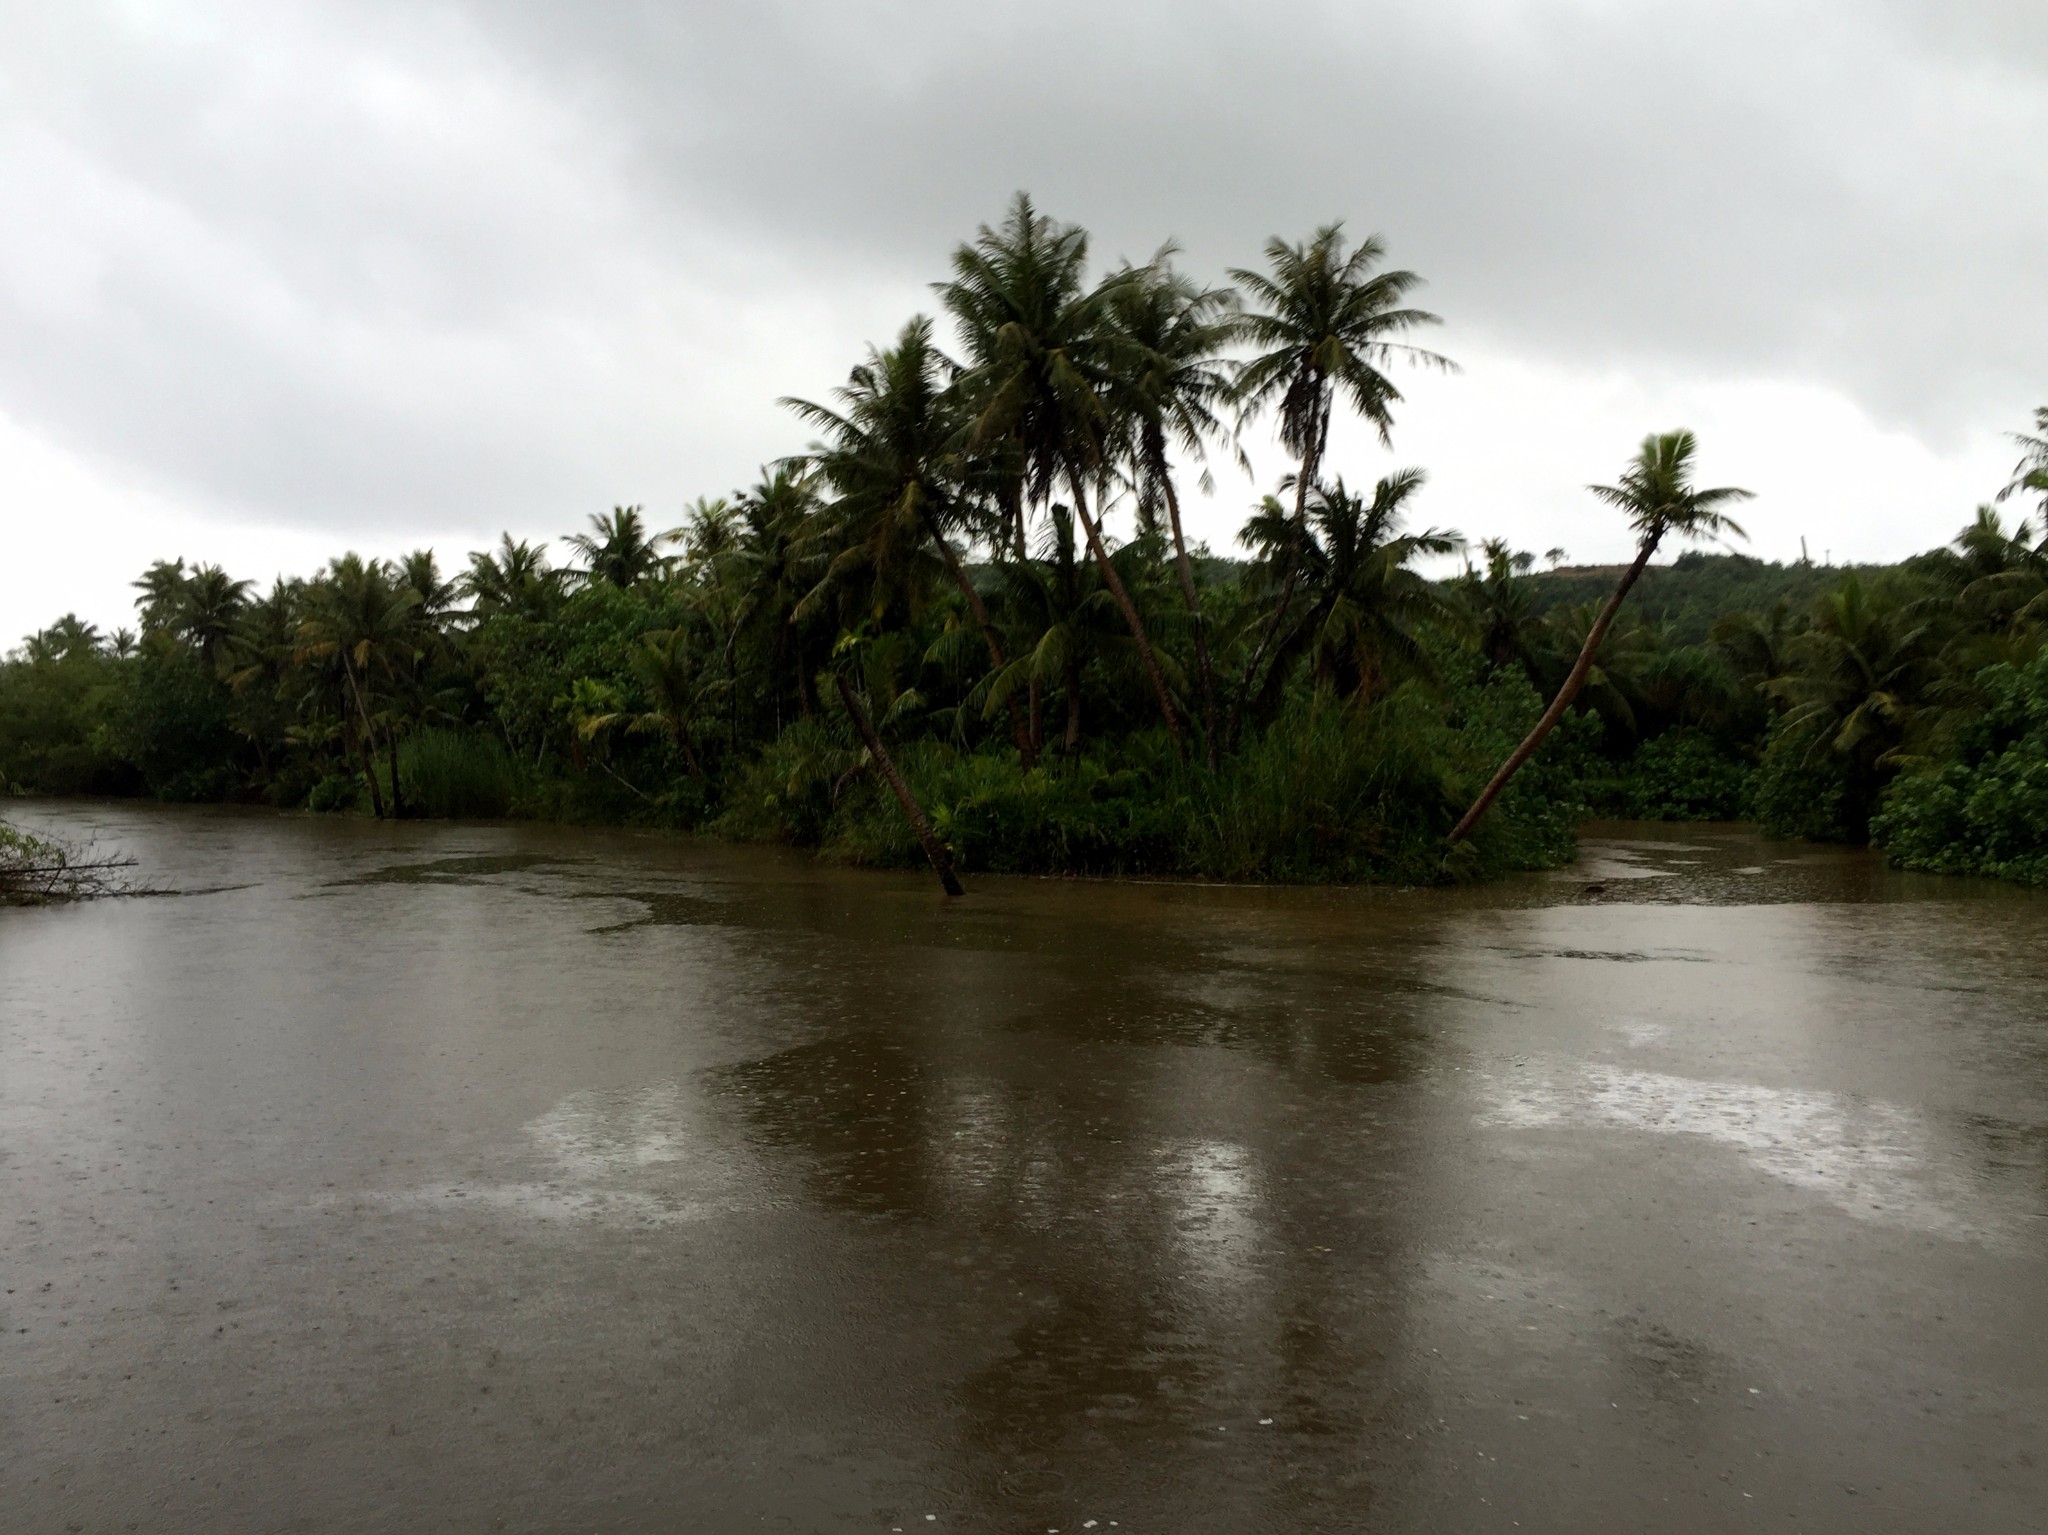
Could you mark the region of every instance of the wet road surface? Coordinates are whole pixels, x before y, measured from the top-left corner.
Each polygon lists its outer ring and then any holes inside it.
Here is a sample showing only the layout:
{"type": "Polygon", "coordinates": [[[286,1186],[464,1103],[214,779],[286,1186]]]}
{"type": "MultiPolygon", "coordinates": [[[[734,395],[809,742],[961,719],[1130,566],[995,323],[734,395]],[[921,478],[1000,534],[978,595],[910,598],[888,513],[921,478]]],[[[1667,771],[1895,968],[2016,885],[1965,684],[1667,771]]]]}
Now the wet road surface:
{"type": "Polygon", "coordinates": [[[21,822],[118,843],[171,895],[0,916],[0,1530],[39,1531],[1477,1531],[2011,1531],[2048,1529],[2048,898],[1984,883],[1886,874],[1868,855],[1765,842],[1734,828],[1601,828],[1576,870],[1469,892],[1283,891],[986,879],[950,908],[919,877],[839,872],[794,856],[613,831],[428,826],[90,804],[10,810],[21,822]]]}

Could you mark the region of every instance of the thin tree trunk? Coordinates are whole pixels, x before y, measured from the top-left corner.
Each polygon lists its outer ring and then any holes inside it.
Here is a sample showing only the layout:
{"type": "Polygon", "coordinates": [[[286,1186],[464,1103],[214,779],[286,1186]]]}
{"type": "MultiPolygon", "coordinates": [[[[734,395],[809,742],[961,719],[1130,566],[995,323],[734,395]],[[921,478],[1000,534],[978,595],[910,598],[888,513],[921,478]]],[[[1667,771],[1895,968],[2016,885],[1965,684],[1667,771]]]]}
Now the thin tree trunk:
{"type": "Polygon", "coordinates": [[[393,819],[402,819],[404,812],[400,780],[396,728],[386,731],[387,757],[391,780],[391,806],[393,819]]]}
{"type": "Polygon", "coordinates": [[[1508,757],[1446,839],[1452,845],[1466,837],[1509,782],[1554,729],[1581,688],[1596,659],[1600,647],[1627,594],[1636,583],[1659,542],[1662,535],[1648,537],[1595,620],[1572,669],[1547,709],[1522,743],[1508,757]]]}
{"type": "Polygon", "coordinates": [[[374,737],[363,696],[345,647],[341,647],[340,652],[346,678],[357,709],[362,731],[357,743],[372,802],[374,818],[387,819],[381,790],[375,775],[374,752],[374,737]]]}
{"type": "Polygon", "coordinates": [[[1212,772],[1219,767],[1220,755],[1212,671],[1206,642],[1205,627],[1198,593],[1185,543],[1176,488],[1162,461],[1158,468],[1158,478],[1164,490],[1174,541],[1180,582],[1190,615],[1202,697],[1206,762],[1212,772]]]}
{"type": "Polygon", "coordinates": [[[1234,748],[1258,670],[1280,629],[1297,585],[1300,565],[1299,544],[1306,525],[1306,499],[1318,473],[1323,446],[1321,432],[1304,456],[1297,478],[1297,500],[1294,517],[1296,540],[1289,552],[1288,567],[1279,601],[1242,676],[1229,721],[1229,744],[1234,748]]]}
{"type": "Polygon", "coordinates": [[[1043,692],[1039,679],[1034,675],[1028,679],[1029,710],[1029,728],[1035,754],[1043,747],[1043,692]]]}
{"type": "Polygon", "coordinates": [[[693,774],[701,780],[707,776],[696,754],[686,721],[679,712],[671,717],[671,721],[674,737],[679,750],[693,774]]]}
{"type": "Polygon", "coordinates": [[[1187,754],[1179,720],[1146,630],[1128,593],[1109,556],[1096,523],[1088,511],[1085,494],[1077,479],[1072,482],[1076,513],[1086,532],[1090,547],[1106,584],[1124,616],[1179,757],[1184,763],[1187,754]]]}
{"type": "Polygon", "coordinates": [[[953,870],[950,853],[935,835],[925,815],[879,737],[850,684],[842,673],[835,673],[835,680],[844,704],[875,762],[891,786],[922,849],[938,876],[947,896],[962,896],[964,892],[953,870]]]}
{"type": "Polygon", "coordinates": [[[1066,667],[1065,684],[1067,718],[1063,749],[1070,758],[1078,753],[1082,735],[1081,680],[1079,660],[1070,650],[1066,667]]]}
{"type": "MultiPolygon", "coordinates": [[[[1000,672],[1006,665],[1006,658],[983,599],[973,584],[952,546],[928,511],[921,506],[920,510],[928,532],[940,550],[953,581],[967,603],[987,645],[993,667],[1000,672]]],[[[1036,764],[1036,744],[1023,710],[1013,691],[1006,698],[1007,709],[1024,769],[1028,770],[1036,764]]]]}

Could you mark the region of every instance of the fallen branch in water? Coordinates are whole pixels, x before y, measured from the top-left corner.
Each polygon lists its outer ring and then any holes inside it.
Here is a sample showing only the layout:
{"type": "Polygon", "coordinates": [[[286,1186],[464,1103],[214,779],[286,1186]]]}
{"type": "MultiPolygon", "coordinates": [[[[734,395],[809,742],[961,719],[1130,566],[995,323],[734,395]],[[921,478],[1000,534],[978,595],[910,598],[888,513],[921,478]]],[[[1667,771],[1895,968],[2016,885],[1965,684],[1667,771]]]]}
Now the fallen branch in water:
{"type": "Polygon", "coordinates": [[[143,893],[119,874],[136,866],[134,857],[118,855],[95,856],[91,845],[79,848],[50,837],[31,835],[5,822],[0,822],[0,905],[35,905],[143,893]]]}

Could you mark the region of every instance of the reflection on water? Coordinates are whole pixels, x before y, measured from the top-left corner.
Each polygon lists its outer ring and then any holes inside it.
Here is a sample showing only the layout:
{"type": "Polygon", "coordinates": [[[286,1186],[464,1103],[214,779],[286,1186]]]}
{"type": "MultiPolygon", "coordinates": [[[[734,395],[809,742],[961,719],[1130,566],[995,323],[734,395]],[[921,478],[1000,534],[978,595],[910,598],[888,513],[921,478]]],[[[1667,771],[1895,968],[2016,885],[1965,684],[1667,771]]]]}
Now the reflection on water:
{"type": "Polygon", "coordinates": [[[19,1454],[0,1458],[0,1500],[41,1529],[85,1505],[149,1528],[906,1528],[1176,1531],[1799,1527],[1806,1530],[1936,1529],[1966,1495],[1973,1530],[2026,1529],[2048,1496],[2035,1454],[2048,1383],[2048,901],[1995,887],[1893,876],[1865,854],[1777,846],[1726,828],[1615,829],[1573,870],[1473,892],[1275,891],[981,879],[967,903],[943,905],[913,876],[847,874],[778,854],[621,833],[408,826],[93,806],[73,812],[183,886],[236,876],[253,887],[197,899],[0,915],[0,1227],[12,1267],[0,1306],[19,1454]]]}
{"type": "Polygon", "coordinates": [[[1997,1237],[2032,1217],[2025,1184],[1985,1179],[1982,1167],[1961,1147],[1942,1146],[1923,1113],[1897,1104],[1739,1082],[1716,1082],[1595,1064],[1579,1066],[1539,1065],[1498,1083],[1496,1106],[1481,1118],[1485,1125],[1521,1129],[1612,1127],[1652,1134],[1686,1136],[1735,1150],[1752,1166],[1788,1184],[1819,1193],[1848,1215],[1958,1236],[1997,1237]]]}

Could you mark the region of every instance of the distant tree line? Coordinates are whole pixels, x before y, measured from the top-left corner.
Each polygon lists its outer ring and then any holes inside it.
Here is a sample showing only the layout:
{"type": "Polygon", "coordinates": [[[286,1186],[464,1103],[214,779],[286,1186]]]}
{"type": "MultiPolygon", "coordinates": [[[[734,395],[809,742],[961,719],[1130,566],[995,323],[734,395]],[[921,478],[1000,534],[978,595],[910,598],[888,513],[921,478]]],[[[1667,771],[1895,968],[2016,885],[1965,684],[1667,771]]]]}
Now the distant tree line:
{"type": "MultiPolygon", "coordinates": [[[[1331,460],[1331,426],[1343,411],[1391,442],[1400,368],[1452,366],[1414,340],[1437,320],[1410,302],[1420,280],[1333,224],[1210,287],[1181,272],[1171,246],[1146,263],[1091,273],[1085,235],[1018,198],[1003,221],[956,249],[936,307],[861,361],[829,401],[786,401],[813,440],[742,491],[696,503],[672,530],[625,506],[590,521],[565,565],[511,535],[449,572],[426,550],[392,562],[344,554],[315,576],[257,587],[216,567],[159,561],[141,576],[135,632],[61,619],[0,662],[0,785],[18,792],[136,794],[402,816],[509,816],[640,820],[813,846],[856,861],[989,869],[1309,880],[1460,878],[1560,862],[1585,814],[1756,819],[1783,835],[1882,841],[1902,862],[2041,880],[2048,811],[2048,536],[1987,506],[1952,545],[1891,567],[1833,571],[1695,551],[1655,566],[1666,541],[1731,531],[1721,508],[1742,493],[1693,489],[1688,434],[1649,438],[1607,495],[1638,531],[1638,561],[1610,572],[1539,571],[1533,555],[1411,522],[1421,469],[1354,485],[1331,460]],[[1259,422],[1274,426],[1290,471],[1250,512],[1231,559],[1186,541],[1181,494],[1259,422]],[[1555,717],[1484,816],[1481,791],[1540,721],[1555,717]]],[[[2048,410],[2001,499],[2048,502],[2048,410]]]]}

